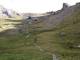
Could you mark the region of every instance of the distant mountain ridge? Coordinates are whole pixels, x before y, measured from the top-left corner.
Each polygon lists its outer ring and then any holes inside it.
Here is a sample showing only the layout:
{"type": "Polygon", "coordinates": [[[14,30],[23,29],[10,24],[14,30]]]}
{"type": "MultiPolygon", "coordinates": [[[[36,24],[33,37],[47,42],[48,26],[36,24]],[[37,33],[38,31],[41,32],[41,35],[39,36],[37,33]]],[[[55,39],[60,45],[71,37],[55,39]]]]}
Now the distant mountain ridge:
{"type": "Polygon", "coordinates": [[[0,6],[0,18],[7,18],[5,17],[13,18],[17,16],[20,16],[20,14],[12,10],[6,8],[1,5],[0,6]]]}

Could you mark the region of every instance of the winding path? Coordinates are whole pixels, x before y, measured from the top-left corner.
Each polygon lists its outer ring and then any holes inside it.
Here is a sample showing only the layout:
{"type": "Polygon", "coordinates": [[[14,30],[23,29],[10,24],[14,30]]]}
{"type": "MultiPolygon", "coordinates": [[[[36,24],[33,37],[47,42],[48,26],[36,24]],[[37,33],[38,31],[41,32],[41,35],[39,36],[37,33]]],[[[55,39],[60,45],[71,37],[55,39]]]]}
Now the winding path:
{"type": "Polygon", "coordinates": [[[59,60],[59,58],[55,55],[57,54],[53,54],[49,52],[45,52],[45,50],[40,47],[40,46],[35,43],[34,46],[35,44],[35,48],[36,47],[41,51],[46,53],[47,54],[52,55],[53,59],[54,60],[59,60]]]}

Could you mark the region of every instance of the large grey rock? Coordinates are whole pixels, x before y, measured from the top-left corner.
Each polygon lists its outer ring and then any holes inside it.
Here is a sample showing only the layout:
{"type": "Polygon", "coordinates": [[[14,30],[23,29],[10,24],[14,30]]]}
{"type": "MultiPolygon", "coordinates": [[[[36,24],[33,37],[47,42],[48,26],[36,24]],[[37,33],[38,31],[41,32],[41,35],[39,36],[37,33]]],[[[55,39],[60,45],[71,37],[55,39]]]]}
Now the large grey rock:
{"type": "Polygon", "coordinates": [[[63,9],[62,7],[63,10],[69,7],[67,3],[63,3],[63,9]]]}

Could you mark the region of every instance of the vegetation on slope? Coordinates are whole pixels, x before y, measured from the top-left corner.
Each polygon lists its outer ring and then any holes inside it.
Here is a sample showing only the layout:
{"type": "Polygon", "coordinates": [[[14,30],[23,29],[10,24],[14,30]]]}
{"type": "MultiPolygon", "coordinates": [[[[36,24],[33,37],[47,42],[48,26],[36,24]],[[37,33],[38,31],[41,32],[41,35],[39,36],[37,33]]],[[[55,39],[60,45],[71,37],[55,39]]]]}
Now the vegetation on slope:
{"type": "Polygon", "coordinates": [[[80,26],[79,28],[80,24],[80,12],[78,9],[76,13],[75,11],[71,16],[67,17],[65,17],[65,20],[59,25],[54,29],[52,30],[54,31],[49,30],[46,32],[40,34],[39,37],[40,37],[39,40],[38,44],[44,49],[48,51],[48,52],[55,53],[56,53],[61,56],[59,57],[62,57],[61,60],[80,60],[80,50],[79,52],[80,48],[80,26]]]}

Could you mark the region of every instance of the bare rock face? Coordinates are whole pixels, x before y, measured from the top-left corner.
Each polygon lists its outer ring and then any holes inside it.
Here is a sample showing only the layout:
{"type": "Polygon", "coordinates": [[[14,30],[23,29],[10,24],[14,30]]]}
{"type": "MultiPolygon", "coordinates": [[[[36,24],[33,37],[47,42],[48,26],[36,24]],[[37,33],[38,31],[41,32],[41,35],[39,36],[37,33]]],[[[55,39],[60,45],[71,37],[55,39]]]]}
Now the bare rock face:
{"type": "Polygon", "coordinates": [[[62,7],[63,10],[69,7],[67,3],[63,3],[63,9],[62,7]]]}
{"type": "Polygon", "coordinates": [[[78,3],[76,3],[77,9],[80,9],[80,2],[78,3]]]}
{"type": "Polygon", "coordinates": [[[78,3],[75,4],[79,6],[80,6],[80,2],[78,3]]]}

